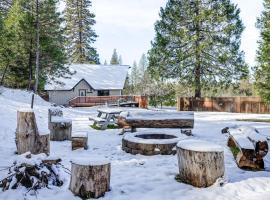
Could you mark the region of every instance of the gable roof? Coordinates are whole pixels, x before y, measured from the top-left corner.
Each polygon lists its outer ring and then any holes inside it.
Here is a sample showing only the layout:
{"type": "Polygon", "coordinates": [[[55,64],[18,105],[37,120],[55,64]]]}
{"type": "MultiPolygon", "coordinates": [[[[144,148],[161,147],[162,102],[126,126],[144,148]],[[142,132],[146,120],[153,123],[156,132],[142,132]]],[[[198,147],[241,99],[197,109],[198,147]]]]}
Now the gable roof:
{"type": "Polygon", "coordinates": [[[81,64],[71,64],[69,67],[70,71],[76,73],[67,78],[58,78],[53,82],[45,84],[45,90],[70,90],[74,88],[81,80],[85,80],[93,89],[98,90],[104,90],[123,89],[127,76],[130,66],[126,65],[101,65],[81,64]],[[59,82],[63,84],[57,84],[56,82],[59,82]]]}

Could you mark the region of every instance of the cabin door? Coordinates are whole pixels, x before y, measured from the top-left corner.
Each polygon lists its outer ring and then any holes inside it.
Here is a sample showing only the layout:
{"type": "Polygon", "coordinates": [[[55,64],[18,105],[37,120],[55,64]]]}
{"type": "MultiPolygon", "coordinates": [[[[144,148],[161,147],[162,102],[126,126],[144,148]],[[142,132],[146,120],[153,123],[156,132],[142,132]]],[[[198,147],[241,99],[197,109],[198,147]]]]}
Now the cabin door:
{"type": "Polygon", "coordinates": [[[79,96],[84,96],[82,97],[86,96],[86,89],[79,89],[79,96]]]}

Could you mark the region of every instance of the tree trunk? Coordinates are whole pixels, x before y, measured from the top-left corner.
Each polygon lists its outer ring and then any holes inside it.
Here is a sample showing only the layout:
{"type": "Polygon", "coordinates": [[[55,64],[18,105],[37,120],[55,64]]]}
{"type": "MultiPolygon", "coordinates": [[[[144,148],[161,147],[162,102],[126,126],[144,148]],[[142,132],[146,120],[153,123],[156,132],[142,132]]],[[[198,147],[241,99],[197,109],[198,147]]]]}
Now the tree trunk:
{"type": "Polygon", "coordinates": [[[200,52],[200,22],[198,18],[199,12],[199,3],[200,2],[196,1],[196,9],[195,13],[197,17],[195,28],[196,30],[196,41],[195,43],[196,47],[195,57],[196,55],[195,74],[195,98],[200,98],[201,96],[201,69],[200,52]]]}
{"type": "Polygon", "coordinates": [[[2,86],[4,83],[5,76],[7,71],[7,69],[9,65],[8,63],[5,67],[4,71],[1,78],[0,86],[2,86]]]}
{"type": "Polygon", "coordinates": [[[16,140],[17,150],[18,154],[22,154],[29,151],[33,154],[35,154],[44,153],[49,154],[50,148],[50,139],[49,134],[43,135],[39,135],[35,117],[33,110],[21,110],[17,111],[17,123],[16,136],[16,140]]]}
{"type": "Polygon", "coordinates": [[[109,162],[99,161],[72,161],[71,174],[71,179],[69,188],[75,195],[80,197],[84,199],[93,198],[98,198],[104,196],[105,192],[109,191],[110,187],[110,182],[111,166],[109,162]]]}
{"type": "Polygon", "coordinates": [[[182,182],[190,184],[196,187],[206,187],[210,186],[216,182],[216,180],[224,175],[225,168],[224,165],[224,154],[222,149],[216,147],[216,145],[201,141],[193,140],[188,140],[180,142],[177,145],[177,153],[179,168],[179,177],[182,182]],[[196,146],[201,148],[200,150],[196,149],[196,146]]]}
{"type": "Polygon", "coordinates": [[[32,64],[32,59],[33,55],[32,54],[33,40],[31,35],[30,45],[29,56],[28,64],[29,70],[29,77],[28,90],[32,90],[33,89],[32,86],[33,73],[32,64]]]}

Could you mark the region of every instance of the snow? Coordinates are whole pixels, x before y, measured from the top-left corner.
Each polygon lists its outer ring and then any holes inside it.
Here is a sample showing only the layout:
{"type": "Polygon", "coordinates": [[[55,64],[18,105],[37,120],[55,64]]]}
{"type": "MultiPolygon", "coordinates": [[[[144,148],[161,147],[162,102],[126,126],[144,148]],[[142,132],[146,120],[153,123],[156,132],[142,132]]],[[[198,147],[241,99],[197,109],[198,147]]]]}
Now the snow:
{"type": "Polygon", "coordinates": [[[79,165],[90,166],[94,166],[105,165],[110,163],[110,161],[106,159],[96,158],[74,158],[76,159],[72,159],[71,162],[72,163],[79,165]]]}
{"type": "MultiPolygon", "coordinates": [[[[151,144],[167,144],[176,143],[180,140],[185,138],[188,137],[184,135],[179,133],[180,134],[170,133],[170,135],[176,136],[176,138],[168,139],[144,139],[136,136],[140,135],[144,135],[146,134],[144,131],[142,132],[131,133],[124,136],[124,139],[129,141],[132,142],[136,143],[151,144]]],[[[148,134],[163,134],[165,133],[152,132],[148,132],[148,134]]]]}
{"type": "Polygon", "coordinates": [[[176,146],[182,149],[193,151],[202,152],[224,152],[223,147],[214,143],[212,143],[207,141],[191,139],[187,139],[185,140],[179,141],[176,146]]]}
{"type": "Polygon", "coordinates": [[[72,120],[67,118],[56,116],[52,116],[51,118],[51,122],[56,123],[68,123],[72,122],[72,120]]]}
{"type": "Polygon", "coordinates": [[[185,112],[167,111],[149,111],[144,110],[146,111],[139,111],[131,112],[125,113],[127,112],[121,113],[122,118],[123,117],[124,117],[129,120],[161,120],[180,119],[193,119],[194,117],[194,112],[185,112]]]}
{"type": "MultiPolygon", "coordinates": [[[[178,163],[176,155],[158,155],[154,156],[132,155],[121,150],[122,136],[118,134],[122,131],[118,129],[111,129],[103,131],[91,129],[89,125],[93,123],[87,118],[97,116],[97,110],[102,107],[94,107],[92,108],[62,108],[64,115],[72,120],[73,124],[73,132],[78,132],[80,131],[88,133],[88,150],[79,149],[72,152],[70,141],[58,142],[52,141],[50,145],[52,157],[61,158],[64,166],[69,169],[71,168],[70,160],[77,158],[99,158],[103,160],[109,160],[111,163],[111,191],[106,193],[102,200],[178,200],[182,199],[187,200],[232,200],[252,200],[257,199],[264,200],[268,200],[270,195],[270,152],[265,158],[265,163],[266,171],[245,171],[238,168],[230,149],[226,146],[227,140],[226,135],[221,134],[221,129],[225,127],[230,127],[235,125],[244,126],[248,125],[254,127],[263,135],[270,137],[270,123],[261,123],[238,121],[235,119],[243,119],[270,118],[270,115],[226,113],[194,112],[195,125],[193,131],[194,136],[190,137],[192,139],[204,140],[222,146],[224,150],[225,172],[225,182],[222,186],[216,184],[208,188],[198,188],[182,183],[175,181],[175,177],[178,172],[178,163]]],[[[14,160],[20,157],[14,153],[16,148],[14,139],[16,126],[17,110],[21,108],[30,108],[31,97],[31,93],[19,90],[4,89],[3,94],[0,94],[0,179],[6,177],[8,170],[1,170],[7,166],[11,166],[14,160]]],[[[25,195],[27,189],[10,190],[5,192],[0,191],[0,199],[11,200],[46,200],[50,199],[65,200],[80,200],[69,191],[69,185],[70,175],[63,173],[64,185],[60,187],[45,188],[38,191],[37,196],[28,194],[25,195]]],[[[48,108],[50,108],[51,104],[42,100],[40,97],[36,96],[34,109],[39,127],[39,129],[48,128],[48,108]]],[[[166,134],[175,134],[180,135],[180,129],[138,129],[138,131],[151,132],[162,132],[166,134]]],[[[126,112],[135,112],[140,111],[140,109],[122,108],[126,112]]]]}
{"type": "Polygon", "coordinates": [[[63,78],[58,78],[54,81],[61,83],[62,84],[56,84],[55,82],[47,83],[45,86],[45,90],[70,90],[77,84],[82,80],[85,80],[93,89],[98,90],[106,90],[123,89],[130,66],[124,65],[102,65],[80,64],[72,64],[69,66],[71,73],[75,73],[68,78],[69,79],[63,78]]]}

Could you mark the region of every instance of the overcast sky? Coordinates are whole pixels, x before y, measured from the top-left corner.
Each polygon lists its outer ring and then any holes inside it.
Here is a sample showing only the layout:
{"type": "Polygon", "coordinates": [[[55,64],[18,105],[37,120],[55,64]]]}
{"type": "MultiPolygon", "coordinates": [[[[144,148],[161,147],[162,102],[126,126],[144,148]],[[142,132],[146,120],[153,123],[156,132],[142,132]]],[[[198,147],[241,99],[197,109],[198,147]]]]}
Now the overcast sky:
{"type": "MultiPolygon", "coordinates": [[[[134,60],[139,60],[140,56],[148,51],[150,47],[150,42],[154,37],[154,23],[159,17],[158,15],[160,8],[165,6],[167,0],[93,0],[93,7],[97,23],[95,26],[96,31],[99,36],[95,44],[100,55],[101,61],[103,63],[105,59],[109,62],[114,48],[117,48],[118,53],[122,55],[123,64],[131,65],[134,60]]],[[[242,43],[242,48],[245,52],[246,61],[251,65],[254,65],[255,61],[255,55],[259,33],[255,26],[256,19],[260,14],[263,8],[262,1],[264,0],[231,0],[237,4],[241,10],[241,17],[246,28],[243,34],[242,43]]]]}

